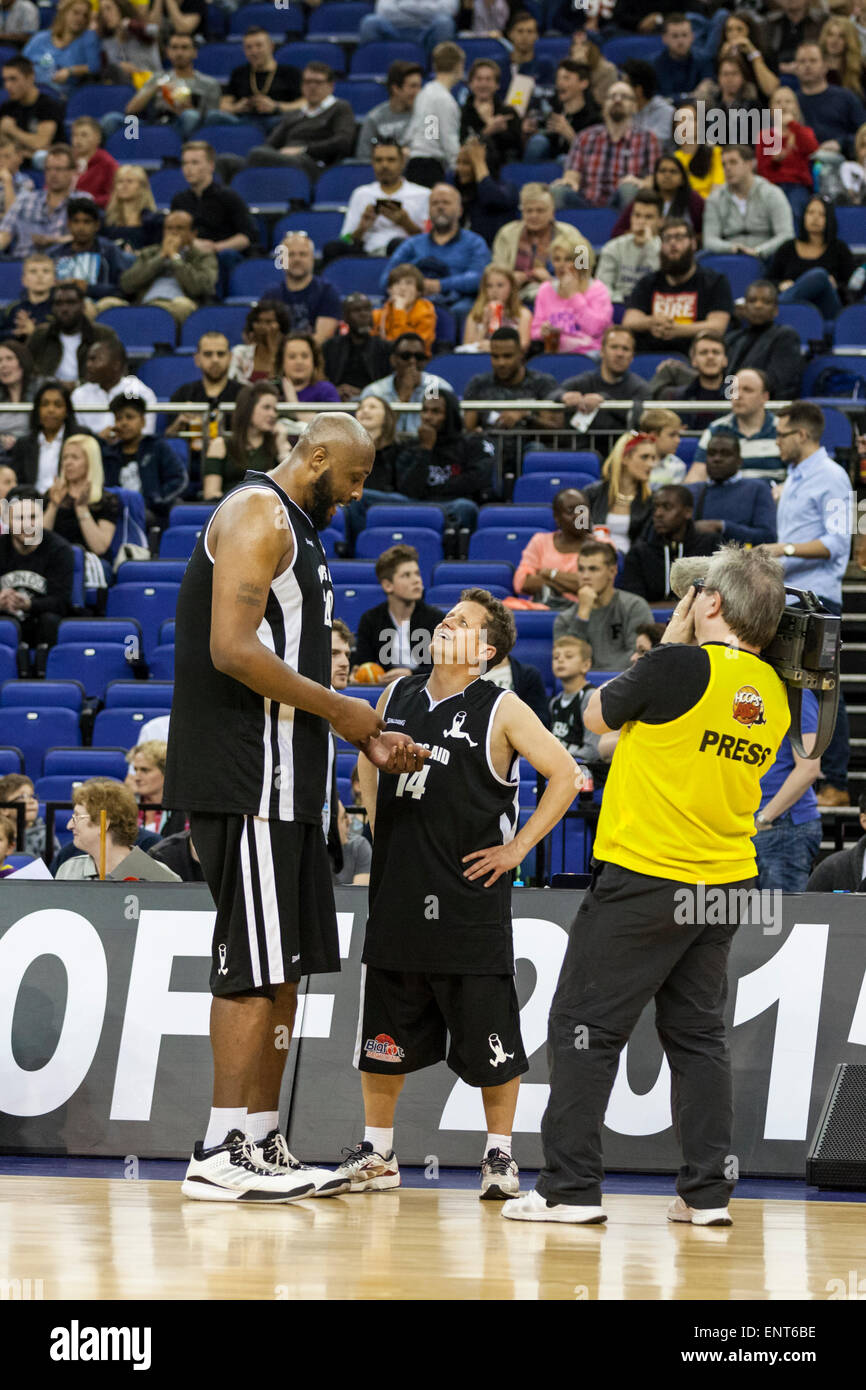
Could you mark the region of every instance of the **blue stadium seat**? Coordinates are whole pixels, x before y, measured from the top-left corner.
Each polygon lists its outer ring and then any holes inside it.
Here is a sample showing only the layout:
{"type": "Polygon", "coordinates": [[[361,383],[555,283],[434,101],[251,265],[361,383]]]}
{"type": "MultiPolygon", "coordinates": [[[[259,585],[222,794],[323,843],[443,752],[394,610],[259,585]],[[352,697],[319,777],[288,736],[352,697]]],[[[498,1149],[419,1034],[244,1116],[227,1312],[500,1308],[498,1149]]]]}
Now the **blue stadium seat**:
{"type": "Polygon", "coordinates": [[[128,745],[111,748],[72,748],[54,747],[47,750],[44,759],[44,776],[68,776],[78,780],[86,780],[92,777],[104,777],[124,781],[128,770],[125,755],[128,745]]]}
{"type": "Polygon", "coordinates": [[[246,158],[250,150],[265,143],[265,137],[261,128],[251,123],[244,123],[236,126],[220,124],[204,125],[195,132],[195,138],[209,142],[217,155],[230,154],[246,158]]]}
{"type": "Polygon", "coordinates": [[[546,61],[555,64],[568,57],[570,46],[570,36],[554,36],[548,35],[540,38],[536,43],[534,51],[536,61],[546,61]]]}
{"type": "Polygon", "coordinates": [[[173,683],[150,679],[146,681],[114,680],[106,686],[104,702],[105,708],[131,708],[142,709],[150,707],[161,709],[171,706],[173,694],[173,683]]]}
{"type": "Polygon", "coordinates": [[[507,73],[510,61],[510,48],[503,40],[480,37],[460,37],[459,45],[465,56],[465,66],[467,74],[473,62],[483,58],[492,60],[500,66],[501,72],[507,73]]]}
{"type": "Polygon", "coordinates": [[[513,615],[519,638],[544,638],[552,643],[554,622],[557,615],[555,611],[522,611],[516,610],[513,615]]]}
{"type": "Polygon", "coordinates": [[[458,317],[447,307],[440,305],[435,306],[436,316],[434,332],[435,341],[448,345],[456,344],[459,339],[458,317]]]}
{"type": "MultiPolygon", "coordinates": [[[[793,303],[778,305],[777,320],[779,324],[794,328],[801,340],[802,350],[806,351],[810,341],[821,341],[824,336],[824,322],[815,305],[804,303],[793,303]]],[[[843,315],[848,310],[842,310],[843,315]]]]}
{"type": "Polygon", "coordinates": [[[105,147],[110,154],[122,164],[130,163],[156,169],[160,168],[166,159],[180,161],[182,146],[180,134],[168,125],[149,125],[141,121],[137,128],[136,140],[128,139],[124,128],[117,129],[107,140],[105,147]]]}
{"type": "Polygon", "coordinates": [[[19,630],[17,625],[12,619],[0,617],[0,645],[16,649],[19,642],[19,630]]]}
{"type": "Polygon", "coordinates": [[[256,167],[240,170],[231,183],[232,190],[237,193],[254,213],[271,213],[284,214],[292,201],[308,203],[311,195],[309,178],[302,171],[288,167],[256,167]]]}
{"type": "Polygon", "coordinates": [[[555,527],[552,509],[548,506],[519,506],[512,504],[493,504],[481,508],[477,522],[478,529],[494,527],[530,527],[536,532],[553,531],[555,527]]]}
{"type": "Polygon", "coordinates": [[[126,708],[101,710],[95,718],[93,732],[93,749],[104,747],[132,749],[138,741],[142,725],[159,715],[171,714],[169,708],[160,709],[149,707],[136,709],[126,708]]]}
{"type": "Polygon", "coordinates": [[[149,661],[149,669],[152,677],[157,680],[174,682],[174,669],[175,647],[174,643],[159,644],[151,654],[149,661]]]}
{"type": "Polygon", "coordinates": [[[375,707],[385,687],[372,685],[352,685],[347,687],[344,693],[348,696],[359,699],[364,700],[373,707],[375,707]]]}
{"type": "Polygon", "coordinates": [[[130,306],[108,309],[98,316],[99,323],[114,330],[127,350],[134,354],[151,355],[155,344],[164,344],[174,348],[176,341],[176,324],[170,313],[162,308],[150,306],[130,306]]]}
{"type": "Polygon", "coordinates": [[[534,450],[524,454],[522,470],[523,474],[560,472],[565,471],[577,471],[591,474],[596,477],[600,477],[601,462],[597,453],[593,451],[542,451],[534,450]]]}
{"type": "Polygon", "coordinates": [[[379,283],[384,263],[381,258],[340,257],[329,263],[323,271],[323,279],[335,287],[341,297],[351,292],[356,291],[369,295],[381,295],[379,283]]]}
{"type": "Polygon", "coordinates": [[[121,616],[135,618],[140,624],[144,640],[144,650],[146,654],[156,647],[159,625],[164,619],[174,616],[179,586],[174,584],[161,583],[157,584],[118,584],[109,590],[107,602],[107,615],[112,618],[121,616]]]}
{"type": "Polygon", "coordinates": [[[62,707],[81,712],[85,691],[80,681],[76,679],[52,680],[46,679],[37,681],[27,680],[12,680],[5,682],[0,691],[0,707],[10,707],[26,705],[35,708],[41,706],[62,707]]]}
{"type": "Polygon", "coordinates": [[[127,680],[131,674],[125,648],[111,642],[65,643],[53,646],[47,655],[46,676],[48,680],[76,680],[81,682],[88,698],[102,698],[107,682],[114,680],[127,680]]]}
{"type": "Polygon", "coordinates": [[[531,370],[548,373],[553,376],[559,384],[580,373],[597,370],[597,364],[593,359],[580,354],[541,354],[531,360],[531,370]]]}
{"type": "Polygon", "coordinates": [[[117,571],[117,583],[169,583],[180,584],[185,574],[186,563],[178,560],[130,560],[123,563],[117,571]]]}
{"type": "Polygon", "coordinates": [[[280,272],[276,270],[273,257],[264,257],[243,261],[235,267],[231,274],[229,286],[229,294],[226,302],[230,305],[233,301],[256,302],[268,289],[274,289],[280,282],[280,272]]]}
{"type": "Polygon", "coordinates": [[[564,472],[560,474],[538,474],[523,475],[516,480],[513,496],[514,502],[520,504],[542,504],[548,501],[552,502],[554,496],[564,488],[572,488],[583,489],[596,480],[592,475],[581,472],[564,472]]]}
{"type": "Polygon", "coordinates": [[[326,557],[330,559],[336,557],[337,553],[336,548],[336,543],[341,543],[344,539],[343,534],[337,531],[334,527],[330,526],[319,533],[319,538],[325,552],[326,557]]]}
{"type": "Polygon", "coordinates": [[[6,303],[17,300],[21,294],[21,275],[22,261],[0,261],[0,302],[6,303]]]}
{"type": "Polygon", "coordinates": [[[613,228],[619,216],[619,210],[611,208],[563,209],[557,212],[557,220],[576,227],[594,249],[598,250],[611,239],[613,228]]]}
{"type": "Polygon", "coordinates": [[[175,619],[166,619],[160,626],[158,637],[160,645],[165,644],[174,644],[175,640],[176,624],[175,619]]]}
{"type": "Polygon", "coordinates": [[[351,751],[338,751],[336,756],[337,772],[340,779],[350,780],[353,771],[358,759],[358,750],[351,751]]]}
{"type": "Polygon", "coordinates": [[[126,85],[102,85],[89,81],[87,85],[71,91],[66,104],[65,119],[68,126],[80,116],[88,115],[98,119],[110,112],[123,112],[127,104],[135,95],[134,87],[126,85]]]}
{"type": "Polygon", "coordinates": [[[611,39],[601,45],[602,56],[616,66],[620,66],[627,58],[638,58],[649,62],[663,50],[661,35],[643,35],[631,34],[625,37],[611,39]]]}
{"type": "Polygon", "coordinates": [[[354,633],[357,629],[357,625],[363,613],[383,602],[383,592],[377,583],[370,585],[356,585],[350,584],[334,586],[334,616],[346,623],[354,633]]]}
{"type": "MultiPolygon", "coordinates": [[[[830,452],[837,448],[850,448],[852,443],[852,420],[842,412],[831,407],[822,407],[825,419],[825,428],[822,437],[822,445],[830,452]]],[[[866,362],[863,369],[866,370],[866,362]]]]}
{"type": "Polygon", "coordinates": [[[347,205],[350,197],[355,188],[375,181],[372,166],[368,164],[354,164],[333,167],[325,170],[316,184],[314,210],[327,210],[347,205]]]}
{"type": "Polygon", "coordinates": [[[195,349],[199,338],[203,333],[214,331],[224,333],[231,345],[241,340],[247,313],[246,307],[241,306],[213,305],[197,309],[185,321],[181,330],[180,346],[195,349]]]}
{"type": "Polygon", "coordinates": [[[553,690],[553,678],[551,668],[552,644],[552,637],[518,637],[511,654],[519,661],[535,667],[542,676],[547,693],[551,694],[553,690]]]}
{"type": "Polygon", "coordinates": [[[0,776],[4,776],[10,773],[21,773],[23,769],[23,756],[19,748],[7,746],[2,746],[0,750],[0,776]]]}
{"type": "MultiPolygon", "coordinates": [[[[340,212],[323,210],[306,210],[288,214],[279,220],[274,230],[273,240],[275,245],[280,244],[287,233],[294,231],[305,231],[312,240],[317,251],[321,251],[326,243],[337,239],[340,235],[344,215],[340,212]]],[[[279,272],[275,272],[273,259],[269,258],[268,262],[271,274],[269,284],[273,285],[275,275],[279,277],[279,272]]],[[[230,288],[233,293],[240,293],[234,290],[234,276],[230,288]]]]}
{"type": "Polygon", "coordinates": [[[805,398],[816,394],[816,384],[822,372],[827,368],[848,371],[866,379],[866,357],[846,355],[839,352],[832,355],[823,355],[813,358],[806,366],[804,371],[801,394],[805,398]]]}
{"type": "Polygon", "coordinates": [[[10,681],[14,680],[17,674],[17,665],[16,650],[10,647],[4,645],[0,647],[0,681],[10,681]]]}
{"type": "Polygon", "coordinates": [[[10,865],[16,870],[26,867],[34,862],[35,856],[23,853],[21,854],[11,854],[7,856],[5,862],[10,865]]]}
{"type": "MultiPolygon", "coordinates": [[[[41,806],[48,802],[74,802],[74,790],[76,785],[88,779],[79,775],[67,773],[60,775],[44,775],[36,780],[34,784],[35,795],[41,806]]],[[[64,826],[69,817],[69,811],[59,810],[55,818],[55,835],[59,828],[64,826]]]]}
{"type": "Polygon", "coordinates": [[[866,207],[860,206],[852,207],[836,207],[837,232],[840,239],[846,242],[855,253],[862,253],[866,248],[866,207]]]}
{"type": "Polygon", "coordinates": [[[195,68],[204,74],[226,82],[234,69],[245,65],[243,55],[236,47],[221,43],[208,42],[197,49],[195,57],[195,68]]]}
{"type": "Polygon", "coordinates": [[[160,169],[151,175],[151,188],[157,207],[161,211],[167,211],[175,194],[184,191],[188,186],[180,169],[160,169]]]}
{"type": "Polygon", "coordinates": [[[502,179],[510,182],[520,188],[527,183],[541,182],[547,184],[562,176],[562,168],[555,160],[537,163],[507,163],[502,167],[501,174],[502,179]]]}
{"type": "Polygon", "coordinates": [[[338,99],[346,100],[350,105],[356,117],[362,119],[376,106],[387,100],[387,90],[381,83],[371,80],[343,80],[335,83],[334,95],[338,99]]]}
{"type": "Polygon", "coordinates": [[[694,459],[699,440],[699,436],[687,436],[683,435],[680,440],[680,443],[677,449],[677,456],[685,463],[690,466],[694,459]]]}
{"type": "Polygon", "coordinates": [[[427,66],[426,57],[422,46],[411,42],[396,41],[392,42],[373,42],[358,47],[352,55],[349,72],[353,76],[376,76],[384,78],[392,61],[404,60],[419,64],[426,72],[427,66]]]}
{"type": "Polygon", "coordinates": [[[187,560],[191,557],[202,527],[184,527],[176,526],[168,529],[162,533],[160,540],[159,555],[161,559],[182,559],[187,560]]]}
{"type": "Polygon", "coordinates": [[[212,516],[215,509],[216,503],[179,503],[171,507],[169,514],[169,528],[178,527],[195,527],[200,528],[206,524],[212,516]]]}
{"type": "Polygon", "coordinates": [[[682,354],[672,353],[640,353],[635,355],[630,370],[645,380],[650,380],[663,362],[672,356],[681,358],[686,361],[682,354]]]}
{"type": "Polygon", "coordinates": [[[41,775],[45,750],[59,743],[69,746],[81,743],[78,712],[62,707],[11,707],[3,714],[3,736],[11,746],[20,749],[24,759],[26,775],[34,780],[41,775]]]}
{"type": "Polygon", "coordinates": [[[843,308],[834,324],[833,335],[833,354],[855,349],[862,349],[866,343],[866,304],[858,303],[843,308]]]}
{"type": "Polygon", "coordinates": [[[699,263],[703,269],[716,271],[727,278],[734,300],[743,297],[749,285],[762,274],[760,263],[756,257],[745,255],[707,255],[699,257],[699,263]]]}
{"type": "Polygon", "coordinates": [[[347,560],[338,559],[331,562],[329,566],[332,583],[336,585],[341,584],[377,584],[374,568],[374,562],[370,560],[347,559],[347,560]]]}
{"type": "Polygon", "coordinates": [[[478,529],[470,538],[469,551],[470,562],[485,560],[508,560],[515,568],[519,565],[523,551],[535,532],[533,528],[509,528],[478,529]]]}
{"type": "Polygon", "coordinates": [[[294,42],[282,46],[276,50],[275,56],[278,63],[292,65],[300,69],[312,61],[326,62],[339,77],[346,73],[346,60],[345,55],[339,45],[322,42],[294,42]]]}
{"type": "Polygon", "coordinates": [[[299,6],[276,6],[272,3],[240,4],[230,17],[228,34],[230,38],[241,38],[248,28],[254,26],[263,28],[271,35],[275,37],[304,34],[304,13],[299,6]]]}
{"type": "Polygon", "coordinates": [[[395,544],[405,544],[417,548],[419,557],[419,566],[425,585],[429,582],[434,565],[442,558],[442,547],[441,536],[436,532],[425,529],[412,527],[398,527],[376,528],[368,527],[359,536],[356,546],[357,558],[376,558],[385,550],[395,544]]]}
{"type": "Polygon", "coordinates": [[[462,397],[467,384],[472,377],[479,374],[489,374],[491,370],[491,362],[490,355],[485,353],[471,353],[463,354],[449,353],[433,358],[426,370],[443,378],[452,388],[458,396],[462,397]]]}
{"type": "Polygon", "coordinates": [[[337,39],[357,40],[361,22],[364,17],[374,12],[374,4],[368,3],[339,2],[329,3],[327,2],[310,13],[306,33],[311,38],[327,35],[333,41],[337,39]]]}
{"type": "Polygon", "coordinates": [[[66,643],[112,643],[121,647],[131,642],[141,644],[142,632],[139,623],[130,617],[117,619],[64,619],[59,626],[57,642],[59,646],[66,643]]]}
{"type": "Polygon", "coordinates": [[[549,834],[546,845],[547,856],[545,862],[547,874],[562,873],[578,873],[589,872],[589,864],[588,860],[590,841],[587,831],[587,822],[581,818],[573,817],[559,821],[549,834]]]}
{"type": "Polygon", "coordinates": [[[173,355],[157,355],[137,365],[136,372],[140,379],[154,391],[160,401],[168,400],[179,386],[192,381],[199,375],[196,368],[191,365],[188,359],[173,355]]]}
{"type": "MultiPolygon", "coordinates": [[[[476,587],[458,584],[433,585],[425,594],[425,601],[442,609],[447,612],[461,600],[462,591],[467,587],[476,587]]],[[[490,584],[477,587],[484,587],[495,597],[502,599],[511,596],[511,590],[500,585],[490,584]]]]}
{"type": "Polygon", "coordinates": [[[514,570],[513,564],[503,561],[490,561],[477,558],[466,561],[449,561],[438,564],[434,569],[433,581],[436,585],[449,584],[459,584],[465,587],[488,587],[492,584],[503,586],[511,593],[514,570]]]}
{"type": "Polygon", "coordinates": [[[432,504],[411,503],[407,504],[375,504],[368,509],[366,520],[368,526],[382,527],[399,526],[412,526],[421,527],[441,532],[444,528],[444,519],[442,511],[432,504]]]}

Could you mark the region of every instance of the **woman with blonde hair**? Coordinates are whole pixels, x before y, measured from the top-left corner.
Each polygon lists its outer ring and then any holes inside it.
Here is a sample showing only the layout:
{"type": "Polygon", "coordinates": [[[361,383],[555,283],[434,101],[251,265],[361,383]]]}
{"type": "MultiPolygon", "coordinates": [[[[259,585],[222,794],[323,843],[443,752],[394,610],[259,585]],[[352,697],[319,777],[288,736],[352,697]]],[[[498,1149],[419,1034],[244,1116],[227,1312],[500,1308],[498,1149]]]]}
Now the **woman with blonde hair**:
{"type": "Polygon", "coordinates": [[[813,179],[810,160],[818,148],[818,141],[813,130],[804,123],[797,96],[789,86],[779,86],[771,96],[770,105],[773,121],[772,128],[768,130],[762,125],[756,149],[757,174],[784,190],[794,214],[795,221],[799,220],[812,193],[813,179]]]}
{"type": "Polygon", "coordinates": [[[54,873],[57,880],[79,880],[99,878],[102,849],[101,812],[105,812],[104,868],[106,877],[116,880],[141,879],[160,881],[180,881],[180,876],[152,858],[136,843],[139,831],[136,801],[132,791],[121,782],[94,777],[75,788],[73,812],[66,827],[73,831],[73,843],[79,854],[66,859],[54,873]]]}
{"type": "Polygon", "coordinates": [[[138,251],[161,240],[163,215],[157,212],[154,198],[146,171],[139,166],[126,164],[117,168],[112,193],[106,209],[103,235],[119,244],[127,251],[138,251]]]}
{"type": "Polygon", "coordinates": [[[619,437],[603,465],[601,479],[583,489],[593,527],[607,527],[612,545],[624,554],[640,536],[651,514],[651,498],[650,475],[657,462],[656,442],[650,434],[632,431],[619,437]]]}
{"type": "Polygon", "coordinates": [[[863,59],[857,31],[851,20],[842,16],[830,16],[823,25],[818,41],[827,67],[826,81],[831,85],[837,85],[852,91],[859,100],[863,101],[863,59]]]}
{"type": "Polygon", "coordinates": [[[656,445],[657,462],[650,475],[650,488],[655,492],[659,487],[683,482],[687,471],[686,463],[676,455],[682,435],[682,421],[675,411],[661,407],[652,407],[642,412],[638,423],[639,431],[652,437],[656,445]]]}
{"type": "Polygon", "coordinates": [[[34,34],[24,47],[23,55],[34,63],[36,84],[50,86],[60,94],[66,95],[70,87],[98,76],[100,68],[100,51],[98,35],[90,27],[92,15],[89,0],[61,0],[50,28],[34,34]]]}
{"type": "Polygon", "coordinates": [[[157,739],[141,741],[126,754],[129,770],[125,784],[132,792],[138,804],[138,828],[152,831],[164,837],[184,830],[187,825],[186,817],[183,811],[167,811],[162,809],[167,751],[167,741],[157,739]],[[158,808],[153,810],[143,810],[144,805],[158,808]]]}
{"type": "Polygon", "coordinates": [[[98,440],[92,435],[70,434],[62,445],[58,475],[44,499],[43,526],[97,557],[106,555],[112,544],[121,512],[120,500],[116,494],[105,491],[102,456],[98,440]]]}
{"type": "Polygon", "coordinates": [[[582,259],[565,239],[556,237],[551,245],[549,254],[556,278],[541,285],[535,298],[531,332],[534,341],[543,341],[546,352],[595,352],[600,350],[604,331],[613,322],[613,306],[608,288],[602,280],[592,277],[591,272],[581,264],[582,259]]]}
{"type": "Polygon", "coordinates": [[[539,285],[551,279],[552,274],[548,266],[551,244],[555,238],[564,238],[576,252],[579,246],[584,247],[588,265],[591,269],[595,262],[594,252],[585,237],[573,226],[556,220],[554,198],[547,185],[536,182],[524,184],[520,193],[521,218],[506,224],[495,236],[491,261],[512,270],[522,300],[531,303],[535,298],[539,285]]]}
{"type": "Polygon", "coordinates": [[[530,346],[532,315],[530,309],[520,302],[516,277],[513,271],[506,267],[492,263],[487,266],[482,274],[477,298],[466,319],[463,342],[476,347],[478,351],[488,352],[491,333],[501,327],[512,327],[519,333],[522,347],[525,351],[530,346]]]}

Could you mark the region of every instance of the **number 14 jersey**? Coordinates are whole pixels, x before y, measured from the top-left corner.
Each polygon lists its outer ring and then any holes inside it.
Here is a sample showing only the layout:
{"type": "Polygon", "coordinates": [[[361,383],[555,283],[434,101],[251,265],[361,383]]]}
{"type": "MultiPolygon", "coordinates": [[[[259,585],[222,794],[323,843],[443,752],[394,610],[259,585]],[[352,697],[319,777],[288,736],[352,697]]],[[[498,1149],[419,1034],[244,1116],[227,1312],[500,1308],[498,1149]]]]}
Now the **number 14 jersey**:
{"type": "Polygon", "coordinates": [[[514,970],[511,931],[511,874],[507,871],[488,889],[482,879],[466,880],[464,855],[510,841],[517,830],[519,784],[516,753],[506,780],[497,775],[491,760],[492,725],[500,702],[510,693],[479,677],[455,695],[434,703],[427,690],[427,674],[401,678],[391,686],[384,716],[387,730],[406,733],[432,753],[420,771],[398,776],[379,774],[364,962],[383,969],[429,973],[509,974],[514,970]]]}

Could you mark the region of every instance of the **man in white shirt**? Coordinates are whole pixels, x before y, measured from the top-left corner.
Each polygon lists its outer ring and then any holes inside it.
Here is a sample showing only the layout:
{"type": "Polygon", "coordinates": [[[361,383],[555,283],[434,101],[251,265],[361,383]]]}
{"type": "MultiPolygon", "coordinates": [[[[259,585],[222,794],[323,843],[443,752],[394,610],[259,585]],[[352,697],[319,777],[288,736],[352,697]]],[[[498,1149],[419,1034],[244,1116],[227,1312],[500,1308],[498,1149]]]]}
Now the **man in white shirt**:
{"type": "Polygon", "coordinates": [[[382,140],[373,147],[372,164],[376,182],[357,187],[351,195],[340,235],[349,252],[356,254],[360,252],[372,256],[390,255],[400,242],[421,232],[428,217],[429,189],[404,178],[405,157],[397,141],[382,140]],[[351,243],[345,241],[351,236],[351,243]]]}
{"type": "Polygon", "coordinates": [[[122,344],[109,341],[94,342],[85,359],[85,381],[72,392],[72,406],[83,422],[95,435],[112,442],[115,437],[114,415],[108,408],[111,400],[119,393],[143,398],[152,409],[145,421],[145,434],[154,434],[156,430],[156,414],[157,398],[152,389],[135,376],[127,373],[127,359],[122,344]],[[86,407],[96,407],[91,412],[86,407]]]}
{"type": "Polygon", "coordinates": [[[460,144],[460,109],[452,94],[452,88],[463,79],[465,62],[463,52],[456,43],[444,42],[436,45],[432,55],[433,80],[424,86],[416,99],[412,119],[405,137],[409,150],[408,178],[429,188],[442,179],[446,171],[454,167],[460,144]]]}

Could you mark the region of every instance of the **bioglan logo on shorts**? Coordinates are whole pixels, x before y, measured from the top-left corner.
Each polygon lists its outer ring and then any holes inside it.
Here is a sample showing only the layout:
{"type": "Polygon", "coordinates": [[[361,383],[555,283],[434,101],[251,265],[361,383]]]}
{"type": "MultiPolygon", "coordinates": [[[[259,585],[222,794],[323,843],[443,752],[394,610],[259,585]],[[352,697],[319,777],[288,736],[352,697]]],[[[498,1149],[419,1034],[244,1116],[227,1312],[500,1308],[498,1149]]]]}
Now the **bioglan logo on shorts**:
{"type": "Polygon", "coordinates": [[[374,1060],[395,1063],[404,1059],[405,1054],[403,1049],[399,1047],[391,1036],[386,1034],[379,1034],[373,1039],[368,1039],[365,1044],[364,1052],[366,1057],[374,1060]]]}

